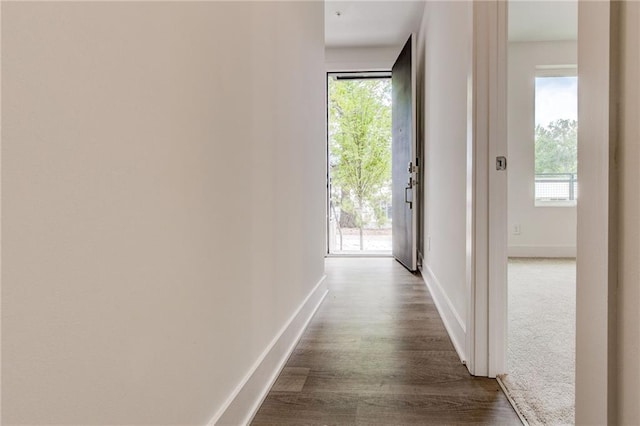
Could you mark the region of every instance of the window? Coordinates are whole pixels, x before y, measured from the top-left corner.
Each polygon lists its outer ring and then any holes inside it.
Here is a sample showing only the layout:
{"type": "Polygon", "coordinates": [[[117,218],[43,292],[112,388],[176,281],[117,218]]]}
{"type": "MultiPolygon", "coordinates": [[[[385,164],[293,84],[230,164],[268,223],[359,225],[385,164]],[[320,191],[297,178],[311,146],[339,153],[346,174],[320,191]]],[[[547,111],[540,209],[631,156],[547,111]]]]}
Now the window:
{"type": "Polygon", "coordinates": [[[535,80],[535,206],[566,205],[575,205],[578,194],[577,163],[577,77],[573,75],[554,75],[539,75],[535,80]]]}

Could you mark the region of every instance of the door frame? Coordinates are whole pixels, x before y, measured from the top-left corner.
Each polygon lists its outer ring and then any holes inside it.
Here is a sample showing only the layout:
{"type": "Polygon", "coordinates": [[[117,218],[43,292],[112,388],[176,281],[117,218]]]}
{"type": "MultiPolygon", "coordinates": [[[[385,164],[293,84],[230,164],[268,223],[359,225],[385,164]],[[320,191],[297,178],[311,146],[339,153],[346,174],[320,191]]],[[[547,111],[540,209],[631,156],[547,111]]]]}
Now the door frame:
{"type": "Polygon", "coordinates": [[[506,369],[507,233],[507,171],[496,169],[496,157],[501,156],[507,157],[507,78],[507,2],[494,0],[482,2],[473,2],[472,15],[473,29],[470,74],[470,93],[467,147],[467,274],[469,330],[466,335],[468,354],[467,367],[472,375],[494,377],[504,373],[506,369]]]}
{"type": "Polygon", "coordinates": [[[501,1],[496,4],[495,14],[492,14],[494,21],[489,23],[495,33],[496,46],[491,51],[491,61],[494,66],[490,82],[496,88],[491,92],[490,109],[489,156],[489,267],[488,304],[490,308],[488,315],[488,376],[495,377],[507,372],[506,358],[507,344],[507,299],[508,237],[508,170],[498,171],[496,165],[498,155],[508,158],[507,113],[508,71],[508,1],[501,1]]]}
{"type": "Polygon", "coordinates": [[[617,244],[617,172],[616,168],[617,108],[617,65],[620,43],[618,38],[620,2],[604,0],[595,2],[580,1],[578,5],[578,123],[578,170],[580,182],[580,197],[577,204],[577,255],[576,327],[576,424],[617,424],[616,377],[616,330],[617,244]]]}
{"type": "MultiPolygon", "coordinates": [[[[581,188],[578,202],[576,308],[576,423],[616,424],[616,336],[617,234],[617,185],[615,157],[617,114],[617,68],[619,3],[611,0],[578,2],[578,94],[579,138],[578,153],[581,188]]],[[[506,372],[507,283],[506,279],[507,239],[506,210],[506,184],[495,172],[493,161],[500,152],[506,152],[506,94],[507,2],[493,0],[485,2],[474,2],[472,89],[472,130],[468,143],[468,193],[469,199],[467,237],[470,328],[467,339],[471,374],[493,377],[506,372]]]]}
{"type": "Polygon", "coordinates": [[[329,136],[329,76],[336,75],[356,79],[360,78],[364,79],[371,78],[386,78],[391,79],[391,69],[373,69],[368,71],[358,70],[337,71],[329,70],[325,70],[325,167],[326,172],[325,181],[325,208],[326,212],[325,219],[325,257],[392,257],[392,254],[369,252],[364,251],[360,253],[331,253],[329,239],[330,239],[331,201],[331,178],[329,160],[330,153],[329,136]]]}

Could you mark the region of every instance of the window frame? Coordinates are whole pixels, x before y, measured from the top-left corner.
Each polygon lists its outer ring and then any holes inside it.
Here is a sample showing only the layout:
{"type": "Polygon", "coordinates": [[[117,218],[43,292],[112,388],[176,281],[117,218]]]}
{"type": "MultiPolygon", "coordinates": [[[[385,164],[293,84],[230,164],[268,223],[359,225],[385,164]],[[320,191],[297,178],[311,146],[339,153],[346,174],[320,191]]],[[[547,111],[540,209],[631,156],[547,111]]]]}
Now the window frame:
{"type": "Polygon", "coordinates": [[[535,133],[536,88],[536,79],[541,78],[558,77],[556,78],[567,77],[578,77],[577,66],[576,64],[566,64],[564,65],[537,65],[535,71],[533,85],[533,105],[534,116],[533,123],[533,139],[534,143],[533,166],[533,195],[534,207],[561,207],[559,208],[573,207],[577,207],[577,197],[573,200],[540,200],[536,198],[535,179],[536,174],[535,165],[535,144],[536,142],[535,133]]]}

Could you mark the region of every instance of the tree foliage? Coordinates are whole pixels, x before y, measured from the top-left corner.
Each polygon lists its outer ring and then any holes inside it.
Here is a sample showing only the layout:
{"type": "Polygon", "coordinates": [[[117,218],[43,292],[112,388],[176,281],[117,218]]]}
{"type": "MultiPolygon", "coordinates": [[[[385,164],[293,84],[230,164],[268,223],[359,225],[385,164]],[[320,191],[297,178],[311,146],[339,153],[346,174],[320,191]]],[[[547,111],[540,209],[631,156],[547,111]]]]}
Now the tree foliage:
{"type": "Polygon", "coordinates": [[[547,173],[577,173],[577,120],[560,119],[550,123],[547,127],[537,125],[535,131],[535,170],[536,174],[547,173]]]}
{"type": "Polygon", "coordinates": [[[342,211],[353,216],[360,231],[360,244],[362,249],[362,230],[366,223],[372,219],[382,224],[386,218],[382,206],[388,196],[383,189],[389,185],[391,178],[391,92],[389,79],[371,79],[369,80],[350,80],[330,81],[329,90],[329,125],[331,155],[332,183],[335,189],[340,192],[339,200],[342,211]]]}

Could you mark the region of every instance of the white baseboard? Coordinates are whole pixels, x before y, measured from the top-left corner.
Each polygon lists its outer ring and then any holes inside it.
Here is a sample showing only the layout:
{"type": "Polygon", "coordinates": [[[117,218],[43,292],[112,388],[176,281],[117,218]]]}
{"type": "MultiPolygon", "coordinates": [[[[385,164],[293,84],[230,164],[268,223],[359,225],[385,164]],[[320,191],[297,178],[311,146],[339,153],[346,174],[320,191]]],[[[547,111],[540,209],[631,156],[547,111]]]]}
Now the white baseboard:
{"type": "Polygon", "coordinates": [[[508,257],[523,257],[546,258],[569,258],[576,257],[576,246],[508,246],[508,257]]]}
{"type": "Polygon", "coordinates": [[[424,265],[421,269],[422,275],[450,337],[458,355],[462,363],[468,363],[468,358],[465,350],[466,334],[466,326],[458,313],[435,275],[428,265],[424,265]]]}
{"type": "Polygon", "coordinates": [[[234,425],[232,426],[245,425],[250,423],[279,374],[308,324],[328,292],[325,279],[324,275],[260,356],[226,402],[207,425],[211,426],[234,425]]]}

